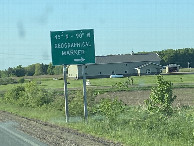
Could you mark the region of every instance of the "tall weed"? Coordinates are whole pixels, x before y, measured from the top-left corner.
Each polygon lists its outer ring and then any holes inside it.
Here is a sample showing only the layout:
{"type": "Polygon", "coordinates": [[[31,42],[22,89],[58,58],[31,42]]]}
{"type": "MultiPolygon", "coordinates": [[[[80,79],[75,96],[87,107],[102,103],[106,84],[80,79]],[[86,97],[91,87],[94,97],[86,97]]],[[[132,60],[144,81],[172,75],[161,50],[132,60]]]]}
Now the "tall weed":
{"type": "Polygon", "coordinates": [[[10,90],[5,93],[4,97],[4,101],[9,103],[16,104],[20,106],[33,107],[39,107],[45,104],[48,104],[52,102],[53,100],[52,93],[47,91],[46,90],[41,88],[36,85],[36,83],[32,82],[25,85],[26,86],[19,85],[14,87],[10,90]]]}

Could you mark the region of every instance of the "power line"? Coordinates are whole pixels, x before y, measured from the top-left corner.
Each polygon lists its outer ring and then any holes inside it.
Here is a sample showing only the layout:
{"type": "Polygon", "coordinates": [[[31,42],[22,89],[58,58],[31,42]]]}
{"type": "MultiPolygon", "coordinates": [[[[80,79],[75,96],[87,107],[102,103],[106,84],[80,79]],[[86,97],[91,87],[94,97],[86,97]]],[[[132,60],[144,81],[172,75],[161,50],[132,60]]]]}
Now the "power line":
{"type": "Polygon", "coordinates": [[[7,53],[0,53],[0,55],[8,55],[21,56],[25,56],[36,57],[34,56],[38,57],[36,56],[41,57],[49,57],[51,56],[44,55],[40,55],[32,54],[34,55],[22,54],[17,54],[13,53],[15,54],[7,53]]]}
{"type": "MultiPolygon", "coordinates": [[[[0,53],[0,55],[11,55],[24,56],[33,56],[35,55],[22,54],[17,54],[13,53],[15,54],[7,53],[0,53]]],[[[39,54],[38,56],[40,56],[39,54]]],[[[36,56],[37,56],[37,55],[36,54],[36,56]]]]}

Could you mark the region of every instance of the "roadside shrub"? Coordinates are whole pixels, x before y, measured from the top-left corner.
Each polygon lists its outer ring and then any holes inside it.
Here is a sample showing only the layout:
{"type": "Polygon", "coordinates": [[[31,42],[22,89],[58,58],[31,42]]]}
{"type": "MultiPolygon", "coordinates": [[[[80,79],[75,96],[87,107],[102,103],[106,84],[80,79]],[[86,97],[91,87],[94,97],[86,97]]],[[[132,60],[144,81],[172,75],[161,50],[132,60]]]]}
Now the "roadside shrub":
{"type": "Polygon", "coordinates": [[[175,114],[173,117],[169,118],[167,122],[168,122],[168,126],[163,126],[163,129],[161,129],[162,132],[162,130],[167,134],[168,138],[173,139],[180,139],[184,140],[188,142],[190,141],[193,145],[194,143],[194,126],[193,122],[194,120],[193,116],[189,114],[185,114],[183,111],[181,114],[175,114]]]}
{"type": "MultiPolygon", "coordinates": [[[[134,131],[138,131],[139,133],[143,133],[149,137],[151,137],[152,138],[148,140],[154,139],[160,142],[160,140],[165,139],[169,141],[169,143],[172,142],[176,142],[180,141],[184,143],[186,144],[184,145],[193,145],[194,143],[194,125],[193,120],[194,122],[194,118],[192,115],[188,114],[188,111],[183,111],[182,109],[178,112],[180,113],[175,113],[170,116],[170,117],[165,116],[163,113],[154,113],[150,114],[150,113],[143,110],[140,110],[137,114],[137,111],[128,111],[133,113],[130,113],[134,115],[130,115],[128,123],[127,122],[125,126],[123,125],[119,125],[122,127],[126,127],[126,129],[131,129],[134,131]]],[[[144,138],[143,134],[141,137],[144,138]]]]}
{"type": "Polygon", "coordinates": [[[5,78],[0,78],[0,85],[4,85],[17,83],[17,81],[15,79],[11,78],[7,78],[9,77],[5,78]]]}
{"type": "Polygon", "coordinates": [[[123,82],[118,82],[111,86],[114,88],[119,88],[120,89],[125,88],[129,88],[132,84],[133,86],[133,81],[134,83],[133,78],[131,78],[127,77],[127,80],[123,82]]]}
{"type": "MultiPolygon", "coordinates": [[[[72,91],[71,95],[69,97],[69,112],[70,116],[83,116],[84,114],[84,105],[83,92],[79,90],[77,91],[72,91]]],[[[95,109],[95,94],[93,90],[87,90],[87,104],[88,114],[94,114],[95,112],[94,107],[95,109]]]]}
{"type": "Polygon", "coordinates": [[[56,93],[52,93],[54,94],[53,97],[54,99],[53,100],[49,105],[50,108],[55,109],[60,111],[64,111],[65,110],[64,106],[65,108],[65,101],[64,96],[62,96],[56,93]]]}
{"type": "MultiPolygon", "coordinates": [[[[31,107],[35,108],[36,107],[47,106],[47,108],[54,109],[61,111],[65,111],[65,102],[63,93],[53,91],[49,91],[45,89],[40,87],[34,82],[30,82],[26,84],[22,86],[22,85],[15,86],[15,87],[5,93],[3,100],[5,102],[13,104],[16,104],[22,107],[31,107]]],[[[69,106],[69,112],[70,116],[83,116],[84,112],[83,95],[82,91],[78,90],[76,91],[71,91],[68,104],[69,106]]],[[[88,114],[93,114],[95,105],[94,94],[93,90],[88,90],[87,93],[87,100],[88,114]]]]}
{"type": "Polygon", "coordinates": [[[33,107],[42,106],[42,105],[51,103],[53,99],[52,98],[52,93],[50,93],[46,90],[42,88],[39,87],[36,83],[32,82],[25,85],[25,87],[26,95],[25,93],[24,99],[26,99],[27,103],[28,106],[33,107]]]}
{"type": "Polygon", "coordinates": [[[168,115],[172,114],[173,110],[172,108],[172,104],[176,98],[175,94],[173,97],[172,87],[172,83],[168,81],[164,81],[163,77],[159,75],[158,77],[157,75],[157,86],[152,88],[151,91],[150,98],[145,101],[148,111],[153,112],[161,112],[168,115]]]}
{"type": "Polygon", "coordinates": [[[5,102],[9,102],[10,103],[15,104],[20,97],[24,96],[25,92],[25,90],[24,86],[16,86],[14,87],[10,90],[5,93],[4,98],[5,102]]]}
{"type": "Polygon", "coordinates": [[[39,87],[33,82],[32,82],[30,83],[29,83],[24,86],[17,86],[6,92],[4,98],[5,102],[8,102],[14,104],[18,104],[19,106],[34,107],[39,107],[43,105],[47,105],[51,103],[53,100],[53,96],[52,92],[48,92],[48,91],[39,87]]]}
{"type": "Polygon", "coordinates": [[[98,107],[98,111],[101,115],[105,116],[109,124],[109,126],[113,126],[117,123],[117,119],[120,114],[124,111],[124,106],[123,102],[119,101],[116,99],[113,100],[104,98],[104,99],[101,100],[98,107]]]}
{"type": "Polygon", "coordinates": [[[83,99],[83,95],[81,91],[76,91],[78,92],[74,93],[74,95],[70,96],[69,101],[69,105],[68,103],[69,109],[69,115],[72,116],[83,116],[84,111],[83,106],[84,108],[83,99]]]}

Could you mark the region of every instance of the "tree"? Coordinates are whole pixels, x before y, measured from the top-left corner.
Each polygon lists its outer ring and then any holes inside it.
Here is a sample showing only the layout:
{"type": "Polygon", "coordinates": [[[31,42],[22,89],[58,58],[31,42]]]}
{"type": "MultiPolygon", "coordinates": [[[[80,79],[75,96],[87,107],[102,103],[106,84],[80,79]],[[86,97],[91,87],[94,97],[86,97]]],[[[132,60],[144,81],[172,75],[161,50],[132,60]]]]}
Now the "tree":
{"type": "Polygon", "coordinates": [[[13,68],[9,67],[7,71],[9,77],[13,76],[14,74],[15,76],[15,70],[13,68]]]}
{"type": "Polygon", "coordinates": [[[163,76],[159,75],[158,77],[157,75],[157,86],[152,88],[151,91],[150,98],[145,101],[148,111],[153,112],[160,112],[169,115],[173,112],[172,108],[172,104],[176,98],[175,94],[173,97],[172,87],[172,83],[168,81],[164,81],[163,76]]]}
{"type": "Polygon", "coordinates": [[[49,75],[54,75],[54,65],[53,67],[51,62],[48,67],[47,72],[49,75]]]}
{"type": "Polygon", "coordinates": [[[5,71],[1,71],[1,78],[9,77],[8,74],[7,70],[3,70],[5,71]]]}
{"type": "Polygon", "coordinates": [[[49,65],[41,63],[43,64],[41,64],[42,66],[43,74],[49,74],[47,73],[48,67],[49,65]]]}
{"type": "Polygon", "coordinates": [[[29,65],[29,66],[25,68],[26,74],[28,76],[33,76],[35,73],[35,64],[31,64],[33,65],[29,65]]]}
{"type": "Polygon", "coordinates": [[[63,74],[63,66],[54,66],[56,67],[52,70],[54,70],[54,74],[57,75],[63,74]]]}
{"type": "Polygon", "coordinates": [[[35,74],[34,75],[38,76],[39,75],[43,75],[43,71],[42,64],[37,63],[36,65],[35,63],[35,74]]]}
{"type": "Polygon", "coordinates": [[[15,75],[18,77],[26,76],[25,75],[25,69],[21,66],[23,65],[18,65],[15,69],[14,67],[15,71],[15,75]]]}
{"type": "Polygon", "coordinates": [[[190,63],[190,67],[194,67],[194,48],[186,48],[182,49],[176,49],[178,50],[169,49],[155,52],[158,53],[161,59],[161,65],[167,65],[171,63],[175,63],[180,65],[182,67],[188,67],[188,62],[190,63]]]}

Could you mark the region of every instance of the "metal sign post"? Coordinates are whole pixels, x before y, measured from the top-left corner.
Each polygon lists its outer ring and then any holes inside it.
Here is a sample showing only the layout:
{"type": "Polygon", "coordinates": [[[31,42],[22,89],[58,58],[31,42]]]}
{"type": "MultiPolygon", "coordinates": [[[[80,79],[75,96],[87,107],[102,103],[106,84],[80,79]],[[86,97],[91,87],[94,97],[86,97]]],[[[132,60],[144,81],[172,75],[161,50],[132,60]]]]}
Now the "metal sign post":
{"type": "Polygon", "coordinates": [[[88,116],[87,105],[87,100],[86,87],[86,80],[85,69],[85,65],[82,65],[82,69],[83,83],[83,90],[84,104],[84,118],[86,121],[88,116]]]}
{"type": "Polygon", "coordinates": [[[82,64],[83,86],[84,107],[84,117],[86,121],[87,119],[88,114],[87,107],[86,86],[85,64],[91,63],[95,63],[95,56],[94,35],[94,30],[92,29],[81,29],[83,30],[79,30],[59,31],[51,31],[50,34],[51,42],[52,62],[53,65],[64,65],[63,67],[64,79],[64,86],[65,106],[66,122],[70,121],[69,120],[68,105],[67,84],[67,76],[66,78],[67,67],[66,65],[71,65],[75,64],[78,65],[82,64]]]}
{"type": "Polygon", "coordinates": [[[67,66],[65,65],[64,64],[63,69],[64,83],[64,89],[65,103],[65,108],[66,122],[69,122],[69,118],[68,105],[68,100],[67,87],[67,76],[66,78],[67,66]]]}

